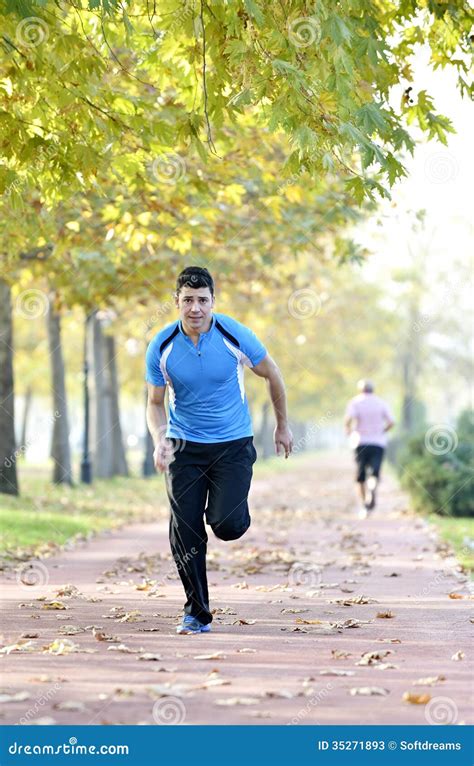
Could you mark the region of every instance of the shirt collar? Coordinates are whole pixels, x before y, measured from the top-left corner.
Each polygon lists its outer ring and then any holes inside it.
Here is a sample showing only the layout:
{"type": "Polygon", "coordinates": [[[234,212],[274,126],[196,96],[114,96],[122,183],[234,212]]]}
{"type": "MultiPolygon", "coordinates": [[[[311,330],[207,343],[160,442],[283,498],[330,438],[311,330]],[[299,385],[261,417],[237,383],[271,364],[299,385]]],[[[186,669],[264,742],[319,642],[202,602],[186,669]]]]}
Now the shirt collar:
{"type": "MultiPolygon", "coordinates": [[[[209,328],[209,330],[204,333],[200,333],[200,336],[209,336],[214,327],[216,323],[216,319],[215,314],[212,314],[212,319],[211,324],[209,328]]],[[[181,320],[179,320],[178,326],[180,331],[185,337],[189,337],[184,331],[183,329],[181,320]]]]}

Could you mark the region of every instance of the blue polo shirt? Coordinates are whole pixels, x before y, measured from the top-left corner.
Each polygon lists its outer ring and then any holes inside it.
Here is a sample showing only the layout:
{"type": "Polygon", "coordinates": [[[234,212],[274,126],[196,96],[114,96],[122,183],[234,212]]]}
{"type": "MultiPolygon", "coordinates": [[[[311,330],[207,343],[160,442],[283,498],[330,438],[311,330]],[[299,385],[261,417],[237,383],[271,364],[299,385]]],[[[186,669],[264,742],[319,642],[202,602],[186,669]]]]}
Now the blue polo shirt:
{"type": "Polygon", "coordinates": [[[155,386],[168,386],[169,396],[169,416],[167,436],[202,443],[217,443],[252,436],[253,432],[249,409],[244,387],[244,366],[253,367],[263,360],[267,353],[266,348],[251,330],[231,317],[218,313],[213,313],[210,329],[205,333],[200,334],[197,347],[183,331],[180,320],[169,324],[154,337],[147,348],[146,359],[146,381],[155,386]]]}

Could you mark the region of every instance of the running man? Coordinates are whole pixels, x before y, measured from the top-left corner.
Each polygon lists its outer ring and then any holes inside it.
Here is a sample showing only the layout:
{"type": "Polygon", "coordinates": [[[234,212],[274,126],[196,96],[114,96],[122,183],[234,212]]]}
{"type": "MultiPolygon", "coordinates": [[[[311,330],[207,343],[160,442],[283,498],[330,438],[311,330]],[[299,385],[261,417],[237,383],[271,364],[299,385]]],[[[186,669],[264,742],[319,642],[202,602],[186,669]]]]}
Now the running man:
{"type": "Polygon", "coordinates": [[[246,532],[251,523],[247,499],[252,477],[252,467],[257,457],[252,438],[253,430],[244,385],[244,367],[248,365],[257,376],[266,379],[276,419],[274,438],[277,455],[283,450],[287,459],[292,450],[293,437],[288,425],[284,384],[279,369],[255,334],[248,328],[229,316],[213,312],[215,301],[213,280],[207,269],[193,266],[187,268],[178,276],[175,297],[180,319],[168,325],[150,341],[146,356],[146,379],[148,386],[147,423],[155,445],[154,458],[156,469],[165,473],[170,507],[170,546],[186,594],[183,621],[176,631],[181,634],[208,632],[213,618],[210,610],[206,568],[207,535],[203,518],[221,540],[236,540],[246,532]],[[165,408],[165,392],[168,388],[168,417],[165,408]]]}
{"type": "Polygon", "coordinates": [[[361,503],[359,518],[366,518],[367,514],[375,508],[377,488],[380,476],[380,472],[387,440],[386,433],[394,426],[394,420],[390,408],[384,400],[374,394],[374,384],[369,380],[360,380],[357,387],[361,393],[352,399],[348,404],[346,411],[344,424],[352,445],[355,449],[355,456],[357,468],[356,479],[357,490],[361,503]],[[371,471],[367,478],[367,469],[371,471]]]}

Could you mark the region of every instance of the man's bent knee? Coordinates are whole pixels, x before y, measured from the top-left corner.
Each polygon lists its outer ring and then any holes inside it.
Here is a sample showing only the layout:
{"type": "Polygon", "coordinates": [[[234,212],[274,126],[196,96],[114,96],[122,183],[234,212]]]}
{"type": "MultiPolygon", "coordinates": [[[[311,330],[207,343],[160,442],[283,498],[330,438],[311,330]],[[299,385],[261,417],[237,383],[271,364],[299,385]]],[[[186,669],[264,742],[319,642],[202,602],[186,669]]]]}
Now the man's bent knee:
{"type": "Polygon", "coordinates": [[[243,526],[241,525],[238,527],[231,523],[227,523],[223,522],[212,527],[214,534],[220,539],[225,541],[229,541],[238,539],[244,535],[250,525],[250,520],[247,525],[243,526]]]}

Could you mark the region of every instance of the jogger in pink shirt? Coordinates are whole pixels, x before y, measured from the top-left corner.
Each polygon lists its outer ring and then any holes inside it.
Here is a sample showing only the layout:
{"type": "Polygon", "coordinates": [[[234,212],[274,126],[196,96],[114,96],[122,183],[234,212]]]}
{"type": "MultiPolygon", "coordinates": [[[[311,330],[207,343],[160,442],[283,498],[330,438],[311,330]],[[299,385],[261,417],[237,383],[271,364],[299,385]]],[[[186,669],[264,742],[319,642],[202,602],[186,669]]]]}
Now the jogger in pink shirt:
{"type": "Polygon", "coordinates": [[[349,402],[346,411],[344,424],[351,441],[351,446],[355,447],[355,455],[357,467],[356,480],[357,489],[361,502],[360,517],[365,518],[368,512],[374,509],[376,502],[376,493],[387,440],[387,431],[394,426],[393,416],[387,403],[382,399],[374,394],[374,387],[372,382],[368,380],[360,380],[358,386],[360,393],[349,402]],[[371,476],[367,477],[367,469],[370,469],[371,476]]]}

